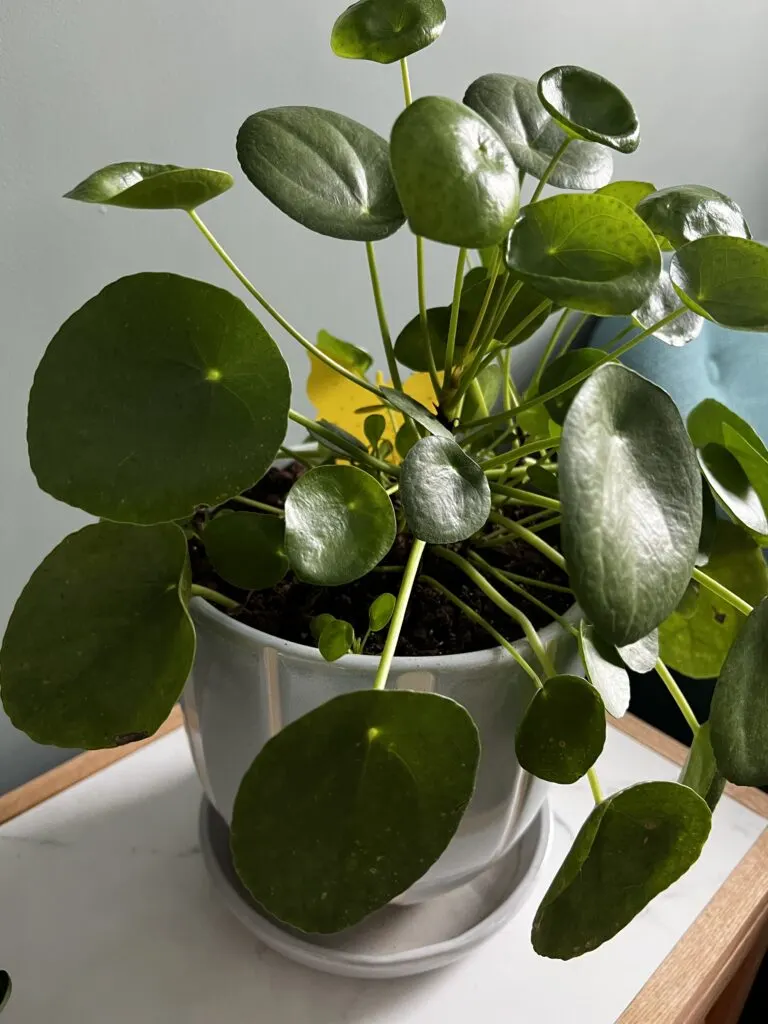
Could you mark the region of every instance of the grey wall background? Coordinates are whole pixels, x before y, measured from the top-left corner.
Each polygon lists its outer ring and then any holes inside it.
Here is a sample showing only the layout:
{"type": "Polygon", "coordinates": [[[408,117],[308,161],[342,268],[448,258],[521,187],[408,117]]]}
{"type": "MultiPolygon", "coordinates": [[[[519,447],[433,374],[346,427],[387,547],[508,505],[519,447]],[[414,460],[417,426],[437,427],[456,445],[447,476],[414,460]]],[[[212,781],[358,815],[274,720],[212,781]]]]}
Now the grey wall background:
{"type": "MultiPolygon", "coordinates": [[[[24,438],[26,397],[36,364],[60,322],[111,279],[142,269],[176,271],[239,289],[183,214],[112,211],[63,201],[58,197],[92,170],[109,162],[134,159],[219,167],[237,174],[237,189],[202,211],[213,231],[275,304],[309,335],[322,326],[376,350],[377,338],[363,247],[315,236],[282,217],[251,188],[238,171],[233,141],[242,119],[259,108],[304,102],[339,109],[385,134],[402,104],[398,69],[335,59],[328,46],[329,29],[345,0],[226,0],[34,0],[4,0],[0,13],[0,361],[2,468],[0,476],[0,629],[4,626],[18,592],[42,556],[86,518],[39,493],[28,467],[24,438]]],[[[647,0],[641,5],[613,0],[530,0],[447,0],[449,22],[439,43],[410,61],[414,91],[460,96],[468,83],[483,72],[506,71],[534,77],[557,63],[577,63],[599,71],[625,88],[642,117],[643,145],[634,157],[617,159],[616,176],[649,179],[659,186],[689,181],[710,184],[740,201],[757,237],[768,237],[765,181],[768,159],[765,111],[768,88],[768,4],[763,0],[732,0],[723,4],[698,0],[647,0]]],[[[390,319],[397,330],[414,312],[413,245],[405,230],[378,248],[390,319]]],[[[62,758],[59,751],[37,749],[0,717],[0,792],[62,758]]],[[[429,247],[429,286],[434,296],[450,291],[450,251],[429,247]]],[[[276,329],[292,367],[298,407],[304,409],[305,354],[276,329]]]]}

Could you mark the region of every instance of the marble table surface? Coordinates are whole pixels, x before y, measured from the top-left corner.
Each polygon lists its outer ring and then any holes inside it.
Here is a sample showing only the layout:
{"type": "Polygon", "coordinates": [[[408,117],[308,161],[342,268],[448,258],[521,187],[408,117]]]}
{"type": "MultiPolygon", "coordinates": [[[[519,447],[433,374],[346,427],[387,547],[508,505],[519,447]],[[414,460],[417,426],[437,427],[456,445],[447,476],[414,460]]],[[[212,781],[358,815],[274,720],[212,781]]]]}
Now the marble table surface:
{"type": "MultiPolygon", "coordinates": [[[[530,1024],[562,1020],[572,1024],[612,1024],[765,828],[764,819],[726,796],[720,804],[708,846],[695,868],[652,904],[618,938],[579,960],[563,963],[538,958],[529,947],[529,931],[534,909],[592,803],[586,783],[553,788],[554,842],[537,886],[518,916],[485,945],[459,963],[434,973],[395,981],[363,981],[326,976],[290,963],[263,947],[226,911],[205,875],[196,835],[200,792],[182,730],[161,739],[0,827],[0,965],[11,973],[15,989],[2,1024],[177,1024],[461,1024],[530,1024]]],[[[677,767],[613,728],[598,766],[607,793],[644,779],[675,779],[677,767]]]]}

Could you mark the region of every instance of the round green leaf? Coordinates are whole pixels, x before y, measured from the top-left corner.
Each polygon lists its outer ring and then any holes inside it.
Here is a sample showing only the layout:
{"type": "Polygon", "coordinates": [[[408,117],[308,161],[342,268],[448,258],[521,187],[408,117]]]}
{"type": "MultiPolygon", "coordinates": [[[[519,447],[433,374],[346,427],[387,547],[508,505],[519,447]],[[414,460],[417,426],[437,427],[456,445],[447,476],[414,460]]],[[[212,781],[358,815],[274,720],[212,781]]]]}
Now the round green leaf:
{"type": "Polygon", "coordinates": [[[12,992],[12,983],[11,978],[8,972],[4,970],[0,970],[0,1012],[6,1007],[10,999],[12,992]]]}
{"type": "Polygon", "coordinates": [[[319,641],[325,628],[331,623],[336,621],[335,617],[328,613],[322,613],[310,619],[310,632],[314,639],[319,641]]]}
{"type": "Polygon", "coordinates": [[[98,748],[111,747],[149,736],[161,726],[178,699],[190,669],[195,649],[195,633],[187,611],[189,569],[185,536],[177,526],[168,524],[145,528],[103,522],[90,525],[64,539],[37,568],[18,599],[4,637],[0,659],[3,705],[12,722],[37,742],[66,747],[98,748]]]}
{"type": "MultiPolygon", "coordinates": [[[[702,586],[698,591],[693,612],[686,615],[677,608],[660,627],[661,657],[670,666],[692,678],[705,679],[717,677],[722,668],[724,660],[745,622],[745,616],[702,586]]],[[[754,606],[768,594],[768,570],[760,549],[744,530],[725,520],[718,520],[706,572],[709,576],[754,606]]]]}
{"type": "Polygon", "coordinates": [[[664,237],[677,249],[696,239],[712,235],[726,235],[750,239],[751,234],[740,208],[727,196],[706,186],[685,185],[666,188],[652,193],[640,199],[636,207],[637,213],[652,229],[656,234],[664,237]]]}
{"type": "Polygon", "coordinates": [[[667,271],[663,269],[653,289],[643,304],[632,313],[632,320],[645,331],[675,311],[684,310],[677,318],[655,331],[652,336],[673,347],[682,347],[699,336],[704,324],[703,318],[685,307],[681,302],[667,271]]]}
{"type": "Polygon", "coordinates": [[[762,786],[768,785],[768,689],[766,685],[766,666],[768,662],[768,599],[763,599],[748,617],[727,656],[714,691],[710,716],[711,740],[718,767],[727,780],[739,785],[762,786]]]}
{"type": "Polygon", "coordinates": [[[598,193],[619,199],[635,211],[639,202],[647,196],[656,191],[655,187],[652,183],[632,180],[613,181],[598,189],[598,193]]]}
{"type": "Polygon", "coordinates": [[[393,615],[396,602],[395,594],[387,593],[383,593],[376,598],[372,603],[369,609],[369,626],[370,630],[376,632],[384,629],[389,623],[393,615]]]}
{"type": "Polygon", "coordinates": [[[562,784],[570,784],[583,777],[596,761],[604,746],[606,729],[604,705],[597,690],[581,677],[563,675],[550,677],[533,697],[517,730],[515,747],[518,758],[523,769],[544,780],[562,784]]]}
{"type": "Polygon", "coordinates": [[[658,629],[654,629],[646,636],[633,643],[617,648],[618,653],[624,663],[633,671],[640,674],[645,674],[654,668],[659,657],[660,643],[658,629]]]}
{"type": "Polygon", "coordinates": [[[291,382],[282,354],[257,319],[241,301],[222,289],[177,275],[148,273],[123,278],[109,285],[66,321],[49,345],[35,375],[29,403],[28,442],[31,466],[43,491],[101,518],[146,524],[188,518],[198,506],[218,504],[252,486],[269,468],[285,435],[291,382]]]}
{"type": "MultiPolygon", "coordinates": [[[[604,359],[604,353],[597,349],[585,348],[569,351],[557,358],[545,368],[540,381],[539,392],[545,393],[558,387],[582,371],[604,359]]],[[[582,384],[578,383],[572,388],[558,396],[544,403],[546,409],[550,417],[556,424],[563,425],[569,408],[582,384]]]]}
{"type": "Polygon", "coordinates": [[[343,58],[361,59],[387,64],[401,60],[433,43],[441,35],[446,19],[446,11],[442,0],[359,0],[344,11],[337,19],[332,30],[331,47],[336,55],[343,58]]]}
{"type": "Polygon", "coordinates": [[[761,459],[768,461],[768,449],[762,439],[750,424],[722,403],[714,399],[709,398],[703,400],[689,413],[687,421],[688,431],[692,441],[697,448],[705,448],[709,443],[719,444],[729,448],[733,446],[732,454],[738,457],[740,449],[739,439],[747,444],[761,459]]]}
{"type": "Polygon", "coordinates": [[[620,364],[605,364],[584,383],[573,402],[564,425],[559,456],[560,493],[563,506],[562,543],[572,587],[585,614],[604,638],[621,647],[645,637],[675,610],[690,580],[698,549],[702,514],[701,479],[694,451],[675,404],[664,391],[620,364]]]}
{"type": "Polygon", "coordinates": [[[247,590],[269,589],[282,580],[290,566],[284,549],[285,539],[285,526],[282,518],[272,515],[247,512],[228,512],[215,516],[205,527],[203,539],[206,552],[216,573],[234,586],[247,590]]]}
{"type": "Polygon", "coordinates": [[[288,106],[261,111],[248,117],[238,132],[237,153],[242,169],[255,187],[288,216],[314,231],[337,238],[369,242],[388,237],[402,226],[404,218],[392,179],[387,142],[367,127],[341,114],[315,107],[288,106]]]}
{"type": "MultiPolygon", "coordinates": [[[[483,117],[497,132],[520,170],[536,178],[541,178],[554,155],[567,137],[564,131],[551,117],[539,99],[536,83],[528,79],[502,74],[487,74],[470,84],[463,102],[483,117]]],[[[586,141],[573,141],[563,154],[549,177],[549,184],[557,188],[591,191],[610,181],[613,171],[613,159],[604,147],[586,141]]]]}
{"type": "Polygon", "coordinates": [[[531,283],[545,296],[566,306],[602,316],[631,314],[647,299],[659,278],[662,267],[660,250],[652,232],[626,204],[610,196],[570,194],[551,197],[524,208],[509,238],[506,259],[508,268],[531,283]]]}
{"type": "Polygon", "coordinates": [[[332,933],[353,925],[412,885],[443,852],[458,827],[473,790],[479,755],[478,731],[466,710],[452,700],[431,693],[366,690],[340,696],[290,724],[266,744],[242,780],[233,811],[231,844],[236,871],[253,896],[272,916],[305,932],[332,933]]]}
{"type": "Polygon", "coordinates": [[[735,329],[759,331],[768,331],[768,247],[747,239],[714,235],[690,242],[676,252],[670,268],[670,277],[675,288],[685,303],[695,312],[721,325],[735,329]]]}
{"type": "Polygon", "coordinates": [[[177,209],[190,211],[229,190],[235,182],[232,176],[226,172],[204,168],[190,168],[141,162],[123,162],[108,165],[96,171],[65,194],[65,198],[86,202],[136,209],[177,209]]]}
{"type": "Polygon", "coordinates": [[[369,474],[353,466],[335,465],[318,467],[307,472],[296,481],[289,492],[285,504],[285,545],[290,564],[301,580],[319,585],[342,585],[364,576],[383,559],[391,547],[396,535],[395,516],[391,501],[383,487],[369,474]]]}
{"type": "Polygon", "coordinates": [[[387,427],[387,421],[384,415],[374,413],[366,417],[363,424],[365,436],[373,449],[376,449],[387,427]]]}
{"type": "Polygon", "coordinates": [[[373,358],[368,352],[349,342],[344,341],[321,329],[317,336],[317,347],[323,352],[348,369],[352,370],[363,377],[373,363],[373,358]]]}
{"type": "MultiPolygon", "coordinates": [[[[407,323],[400,333],[395,343],[395,355],[400,363],[417,372],[426,372],[429,368],[424,332],[419,313],[407,323]]],[[[450,307],[434,307],[427,310],[427,331],[436,366],[441,368],[444,364],[451,313],[450,307]]]]}
{"type": "Polygon", "coordinates": [[[422,97],[406,108],[394,124],[391,139],[391,163],[399,197],[414,233],[439,242],[467,248],[480,248],[501,242],[513,225],[519,207],[519,181],[517,169],[501,139],[485,120],[462,104],[443,97],[422,97]]]}
{"type": "Polygon", "coordinates": [[[425,428],[430,434],[451,440],[453,436],[448,428],[441,422],[423,405],[403,392],[387,387],[380,387],[380,392],[388,404],[411,418],[425,428]]]}
{"type": "Polygon", "coordinates": [[[489,484],[482,470],[456,442],[449,438],[431,436],[420,440],[411,448],[402,465],[400,481],[400,495],[408,526],[417,538],[432,544],[446,544],[457,543],[470,537],[485,525],[491,510],[491,498],[489,484]]]}
{"type": "Polygon", "coordinates": [[[637,149],[640,139],[638,120],[633,107],[623,92],[602,76],[577,66],[567,65],[553,68],[541,77],[538,84],[538,95],[544,106],[552,116],[570,135],[607,146],[622,153],[630,153],[637,149]]]}
{"type": "Polygon", "coordinates": [[[318,648],[324,659],[328,662],[334,662],[349,653],[353,646],[355,638],[352,625],[344,620],[333,619],[324,626],[318,640],[318,648]]]}
{"type": "Polygon", "coordinates": [[[704,799],[711,811],[714,810],[725,788],[726,778],[719,772],[711,742],[711,727],[709,722],[703,724],[694,737],[688,756],[680,776],[680,783],[690,787],[704,799]]]}
{"type": "Polygon", "coordinates": [[[589,680],[600,696],[607,712],[615,718],[622,718],[629,706],[630,696],[630,682],[628,673],[616,649],[602,639],[592,626],[582,621],[579,640],[582,658],[589,680]]]}
{"type": "Polygon", "coordinates": [[[420,435],[411,420],[406,420],[396,433],[395,445],[397,452],[401,459],[404,459],[415,443],[419,440],[420,435]]]}
{"type": "Polygon", "coordinates": [[[617,793],[596,806],[581,829],[536,913],[532,930],[532,944],[537,954],[566,961],[596,948],[622,930],[652,899],[683,875],[698,858],[711,829],[711,813],[704,800],[688,787],[672,782],[642,783],[617,793]]]}

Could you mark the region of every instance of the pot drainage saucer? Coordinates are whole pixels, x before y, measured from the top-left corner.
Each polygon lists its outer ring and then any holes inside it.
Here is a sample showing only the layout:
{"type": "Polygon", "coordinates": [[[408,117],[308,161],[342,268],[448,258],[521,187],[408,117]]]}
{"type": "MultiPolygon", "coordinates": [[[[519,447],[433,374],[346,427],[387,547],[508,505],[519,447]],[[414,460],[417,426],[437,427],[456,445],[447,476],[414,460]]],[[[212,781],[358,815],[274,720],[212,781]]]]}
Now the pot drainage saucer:
{"type": "Polygon", "coordinates": [[[204,797],[200,814],[200,842],[206,868],[229,909],[264,944],[295,962],[327,973],[361,978],[393,978],[425,972],[452,963],[494,934],[516,914],[527,898],[546,855],[550,843],[551,813],[546,802],[528,829],[502,859],[478,877],[451,892],[422,903],[410,905],[388,905],[355,926],[334,935],[311,935],[291,929],[266,915],[251,898],[234,872],[229,849],[229,832],[227,824],[204,797]]]}

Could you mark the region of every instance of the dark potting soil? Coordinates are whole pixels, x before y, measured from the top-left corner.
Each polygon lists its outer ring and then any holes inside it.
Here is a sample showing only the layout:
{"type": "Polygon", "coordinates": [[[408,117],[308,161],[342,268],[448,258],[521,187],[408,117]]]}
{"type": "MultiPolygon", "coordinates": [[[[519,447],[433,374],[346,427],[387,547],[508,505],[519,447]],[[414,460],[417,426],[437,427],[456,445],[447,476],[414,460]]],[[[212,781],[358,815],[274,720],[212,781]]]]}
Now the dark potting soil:
{"type": "MultiPolygon", "coordinates": [[[[320,587],[299,581],[290,573],[273,589],[249,593],[233,587],[221,579],[211,567],[199,542],[190,541],[193,581],[233,597],[242,606],[232,617],[272,635],[310,646],[317,646],[309,630],[310,619],[324,612],[352,623],[357,636],[363,636],[368,626],[368,607],[383,592],[397,593],[401,574],[375,571],[361,579],[340,587],[320,587]]],[[[429,585],[418,579],[412,592],[396,653],[401,656],[430,656],[472,652],[497,646],[488,632],[468,619],[456,606],[429,585]]],[[[434,555],[427,547],[419,572],[437,579],[511,641],[521,638],[522,632],[513,621],[471,583],[460,569],[434,555]]],[[[483,549],[483,558],[498,568],[550,583],[567,585],[567,576],[527,543],[514,541],[504,547],[483,549]]],[[[246,496],[282,508],[288,490],[303,470],[297,463],[283,469],[273,468],[246,496]]],[[[552,619],[533,604],[507,590],[502,584],[493,584],[538,627],[546,626],[552,619]]],[[[573,602],[572,595],[537,587],[534,594],[559,613],[564,613],[573,602]]],[[[405,566],[410,540],[401,534],[381,566],[405,566]]],[[[380,654],[387,630],[371,635],[364,653],[380,654]]],[[[510,511],[519,519],[537,509],[517,507],[510,511]]],[[[552,543],[558,541],[556,527],[543,535],[552,543]]],[[[464,545],[452,546],[461,553],[464,545]]]]}

